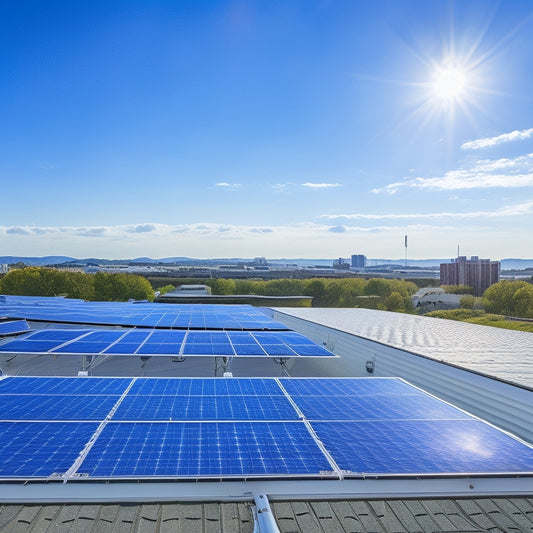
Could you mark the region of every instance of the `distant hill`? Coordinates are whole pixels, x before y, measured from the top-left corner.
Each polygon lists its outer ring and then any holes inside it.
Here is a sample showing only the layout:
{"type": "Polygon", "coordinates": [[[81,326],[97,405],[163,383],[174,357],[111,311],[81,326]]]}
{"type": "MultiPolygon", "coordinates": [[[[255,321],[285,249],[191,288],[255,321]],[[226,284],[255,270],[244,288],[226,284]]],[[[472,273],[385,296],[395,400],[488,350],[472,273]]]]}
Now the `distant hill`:
{"type": "MultiPolygon", "coordinates": [[[[26,257],[22,256],[0,256],[0,264],[13,264],[21,262],[29,266],[39,266],[54,265],[72,262],[83,264],[98,264],[102,265],[125,264],[131,263],[136,264],[170,264],[174,263],[192,266],[230,264],[236,264],[240,262],[251,262],[251,258],[224,258],[198,259],[186,257],[170,257],[154,259],[147,257],[140,257],[132,259],[112,259],[90,258],[79,259],[67,256],[26,257]]],[[[313,259],[304,259],[300,258],[292,259],[281,258],[277,259],[266,259],[270,265],[287,265],[331,267],[334,260],[321,258],[313,259]]],[[[533,268],[533,259],[508,258],[501,260],[501,270],[522,270],[528,268],[533,268]]],[[[442,263],[448,263],[452,259],[408,259],[407,267],[429,268],[433,267],[437,268],[442,263]]],[[[374,259],[370,258],[367,266],[374,266],[383,265],[388,266],[397,265],[403,267],[405,259],[374,259]]]]}
{"type": "Polygon", "coordinates": [[[50,256],[40,257],[6,256],[0,256],[0,264],[15,264],[20,262],[25,264],[29,266],[41,266],[55,264],[59,264],[74,261],[79,261],[74,258],[66,256],[50,256]]]}

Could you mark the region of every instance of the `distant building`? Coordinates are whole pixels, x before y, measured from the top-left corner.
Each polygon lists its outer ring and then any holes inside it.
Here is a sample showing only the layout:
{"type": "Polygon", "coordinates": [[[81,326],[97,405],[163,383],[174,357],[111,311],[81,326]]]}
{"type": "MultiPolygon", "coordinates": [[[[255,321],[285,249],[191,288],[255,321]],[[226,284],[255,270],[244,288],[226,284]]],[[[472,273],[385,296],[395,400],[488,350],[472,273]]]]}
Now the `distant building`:
{"type": "Polygon", "coordinates": [[[451,263],[446,263],[440,264],[440,281],[441,285],[464,285],[473,287],[475,296],[481,296],[488,287],[495,283],[499,282],[500,276],[500,262],[487,259],[480,259],[476,256],[472,256],[469,261],[465,256],[461,256],[456,259],[453,259],[451,263]]]}
{"type": "Polygon", "coordinates": [[[332,265],[333,269],[348,270],[350,267],[350,265],[345,259],[341,258],[337,259],[339,260],[334,260],[332,265]]]}
{"type": "Polygon", "coordinates": [[[365,269],[367,263],[367,259],[365,255],[352,255],[351,258],[351,268],[365,269]]]}

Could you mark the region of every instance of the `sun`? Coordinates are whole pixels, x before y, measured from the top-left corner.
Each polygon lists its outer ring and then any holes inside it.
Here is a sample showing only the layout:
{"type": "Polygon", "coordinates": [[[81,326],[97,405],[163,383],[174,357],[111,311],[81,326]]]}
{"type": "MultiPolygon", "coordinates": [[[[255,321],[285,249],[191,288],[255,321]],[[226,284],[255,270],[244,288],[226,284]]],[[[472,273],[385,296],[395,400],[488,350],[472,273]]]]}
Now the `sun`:
{"type": "Polygon", "coordinates": [[[434,77],[433,90],[436,97],[445,100],[452,100],[460,98],[464,92],[466,84],[466,76],[464,70],[456,67],[444,67],[436,70],[434,77]]]}

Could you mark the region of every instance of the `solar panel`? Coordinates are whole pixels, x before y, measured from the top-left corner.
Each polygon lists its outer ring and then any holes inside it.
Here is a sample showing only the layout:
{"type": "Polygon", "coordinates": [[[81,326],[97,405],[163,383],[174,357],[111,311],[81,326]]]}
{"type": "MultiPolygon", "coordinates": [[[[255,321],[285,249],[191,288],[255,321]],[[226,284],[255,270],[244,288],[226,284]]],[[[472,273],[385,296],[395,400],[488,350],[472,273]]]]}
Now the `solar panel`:
{"type": "Polygon", "coordinates": [[[163,355],[247,357],[252,356],[296,357],[301,356],[324,356],[333,357],[332,353],[317,345],[302,335],[296,334],[289,336],[270,331],[266,332],[189,331],[175,330],[62,330],[48,329],[39,331],[22,338],[15,339],[0,346],[0,352],[38,354],[46,353],[55,354],[78,354],[95,355],[102,354],[125,355],[141,355],[152,356],[163,355]]]}
{"type": "Polygon", "coordinates": [[[53,422],[0,422],[0,478],[45,478],[55,474],[64,473],[71,467],[86,444],[98,427],[97,423],[53,422]]]}
{"type": "Polygon", "coordinates": [[[0,380],[0,478],[35,479],[69,471],[76,479],[237,478],[260,476],[309,477],[375,477],[462,475],[533,475],[533,448],[460,410],[398,379],[384,378],[282,378],[41,378],[7,377],[0,380]],[[85,455],[79,455],[90,441],[85,455]]]}
{"type": "Polygon", "coordinates": [[[0,398],[0,408],[1,418],[5,420],[42,420],[46,421],[59,420],[88,420],[104,420],[115,404],[120,396],[85,395],[81,396],[69,395],[64,396],[27,394],[23,395],[9,394],[2,394],[0,398]]]}
{"type": "Polygon", "coordinates": [[[13,321],[6,321],[0,322],[0,336],[10,335],[25,332],[30,330],[29,326],[25,320],[15,320],[13,321]]]}
{"type": "Polygon", "coordinates": [[[163,420],[167,421],[176,420],[190,421],[210,420],[217,421],[236,420],[298,420],[298,416],[293,406],[285,396],[241,396],[237,402],[235,397],[229,396],[214,396],[153,395],[151,396],[127,396],[122,402],[113,416],[113,420],[139,421],[148,420],[163,420]]]}
{"type": "Polygon", "coordinates": [[[79,473],[94,478],[123,478],[182,477],[226,477],[293,475],[318,475],[322,471],[330,471],[331,467],[319,447],[302,422],[227,422],[159,423],[140,422],[136,423],[108,423],[79,469],[79,473]]]}
{"type": "Polygon", "coordinates": [[[139,326],[157,328],[207,329],[252,330],[286,330],[287,326],[275,321],[260,310],[248,305],[216,305],[148,303],[110,302],[89,302],[59,298],[27,298],[7,296],[0,302],[2,314],[11,318],[21,318],[51,322],[59,322],[85,324],[124,326],[134,327],[139,326]]]}
{"type": "Polygon", "coordinates": [[[374,474],[378,475],[474,473],[532,472],[533,460],[533,450],[481,421],[472,419],[468,420],[388,420],[357,422],[312,422],[313,428],[340,468],[348,475],[374,474]]]}
{"type": "Polygon", "coordinates": [[[93,377],[89,378],[69,377],[7,377],[0,380],[0,394],[36,394],[59,395],[120,395],[125,391],[133,378],[105,378],[93,377]]]}

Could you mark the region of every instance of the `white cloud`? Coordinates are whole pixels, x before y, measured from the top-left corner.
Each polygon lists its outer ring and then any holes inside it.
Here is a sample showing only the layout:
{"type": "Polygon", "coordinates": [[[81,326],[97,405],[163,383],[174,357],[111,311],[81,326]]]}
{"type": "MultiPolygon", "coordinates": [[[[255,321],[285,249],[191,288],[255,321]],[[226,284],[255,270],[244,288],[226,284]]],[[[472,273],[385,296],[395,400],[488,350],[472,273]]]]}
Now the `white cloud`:
{"type": "Polygon", "coordinates": [[[241,184],[237,183],[220,182],[215,184],[216,187],[222,188],[228,190],[234,191],[239,189],[243,186],[241,184]]]}
{"type": "Polygon", "coordinates": [[[466,150],[473,150],[487,148],[509,142],[528,139],[533,136],[533,128],[520,131],[516,130],[511,132],[488,138],[483,138],[472,141],[466,142],[461,145],[461,149],[466,150]]]}
{"type": "Polygon", "coordinates": [[[422,213],[415,213],[399,214],[395,213],[381,214],[366,214],[362,213],[344,214],[324,214],[319,217],[333,220],[341,219],[354,220],[381,220],[385,219],[394,220],[427,219],[450,218],[456,219],[459,218],[463,219],[476,218],[494,218],[514,216],[529,214],[533,212],[533,200],[520,204],[510,206],[506,206],[496,210],[488,211],[479,211],[458,213],[454,212],[422,213]]]}
{"type": "Polygon", "coordinates": [[[384,187],[372,190],[375,194],[384,192],[392,194],[403,188],[412,188],[424,190],[445,190],[450,191],[454,190],[482,188],[508,188],[529,187],[533,186],[533,154],[528,154],[511,159],[504,158],[496,160],[477,160],[471,168],[447,171],[443,176],[427,178],[421,177],[407,178],[402,181],[392,183],[384,187]]]}
{"type": "MultiPolygon", "coordinates": [[[[379,224],[366,227],[305,222],[289,225],[266,226],[205,223],[174,225],[140,223],[130,225],[83,227],[60,226],[52,227],[27,226],[15,232],[9,231],[20,226],[0,226],[0,236],[3,254],[29,256],[64,255],[81,258],[94,257],[124,259],[143,256],[155,258],[175,256],[185,256],[201,258],[216,257],[287,257],[332,258],[355,253],[354,245],[369,257],[403,257],[403,235],[409,235],[411,257],[452,257],[459,241],[466,254],[490,257],[519,257],[524,255],[524,243],[531,237],[529,224],[512,224],[512,230],[504,226],[506,219],[501,218],[488,231],[486,222],[475,224],[454,223],[456,216],[446,220],[438,220],[431,224],[417,223],[416,218],[397,221],[391,219],[391,224],[379,224]],[[131,232],[132,228],[154,226],[153,231],[131,232]]],[[[530,213],[533,209],[533,201],[497,210],[502,218],[506,210],[511,214],[530,213]]]]}
{"type": "Polygon", "coordinates": [[[333,188],[343,186],[339,183],[313,183],[307,182],[300,184],[304,187],[307,187],[313,189],[318,189],[333,188]]]}
{"type": "Polygon", "coordinates": [[[395,194],[400,188],[413,188],[425,190],[445,190],[449,191],[453,190],[485,188],[508,188],[533,187],[533,173],[525,174],[508,175],[504,174],[489,174],[465,170],[449,171],[443,177],[431,178],[418,178],[390,184],[383,188],[379,189],[375,189],[371,192],[377,193],[386,192],[390,194],[395,194]]]}

